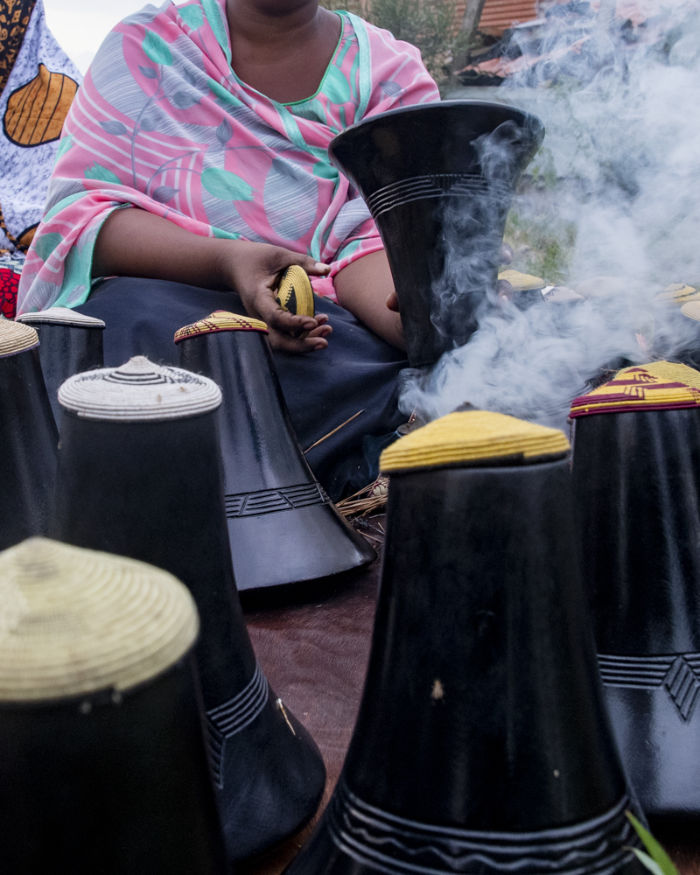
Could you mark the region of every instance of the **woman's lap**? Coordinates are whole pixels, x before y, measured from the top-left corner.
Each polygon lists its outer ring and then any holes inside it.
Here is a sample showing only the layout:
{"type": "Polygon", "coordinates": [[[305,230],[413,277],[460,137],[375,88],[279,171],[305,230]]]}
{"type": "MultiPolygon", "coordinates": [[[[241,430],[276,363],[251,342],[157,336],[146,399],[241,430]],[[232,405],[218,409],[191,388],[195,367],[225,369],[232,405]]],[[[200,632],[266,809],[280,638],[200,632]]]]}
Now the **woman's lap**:
{"type": "MultiPolygon", "coordinates": [[[[358,416],[307,454],[307,458],[316,475],[334,500],[370,482],[376,474],[376,462],[379,450],[389,442],[403,418],[397,408],[397,379],[399,371],[408,364],[402,354],[369,331],[348,312],[327,299],[316,298],[317,312],[327,313],[334,330],[327,349],[301,355],[272,351],[275,365],[299,444],[304,450],[361,410],[358,416]]],[[[217,309],[245,312],[237,295],[165,281],[126,277],[106,280],[94,290],[87,302],[78,309],[83,313],[103,319],[106,325],[104,337],[105,366],[117,366],[133,355],[145,355],[157,363],[178,365],[178,349],[173,339],[176,330],[206,316],[217,309]]]]}

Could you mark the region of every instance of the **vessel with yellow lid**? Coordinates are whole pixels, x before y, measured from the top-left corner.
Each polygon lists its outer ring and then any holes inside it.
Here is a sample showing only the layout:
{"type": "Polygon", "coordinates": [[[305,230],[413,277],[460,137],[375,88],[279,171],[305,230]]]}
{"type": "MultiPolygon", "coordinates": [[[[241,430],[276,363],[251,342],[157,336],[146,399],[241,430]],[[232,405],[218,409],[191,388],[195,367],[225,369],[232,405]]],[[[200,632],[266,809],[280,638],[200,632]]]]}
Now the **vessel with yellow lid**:
{"type": "Polygon", "coordinates": [[[212,774],[230,861],[260,853],[295,831],[314,813],[324,787],[325,771],[319,751],[306,730],[274,694],[256,658],[243,618],[232,566],[225,519],[217,420],[222,398],[220,387],[206,376],[181,368],[158,365],[138,355],[117,368],[104,368],[75,375],[61,386],[58,397],[64,409],[53,530],[57,538],[88,548],[106,550],[151,563],[176,575],[191,591],[199,611],[202,632],[197,649],[212,774]]]}
{"type": "Polygon", "coordinates": [[[571,503],[569,444],[562,432],[498,413],[470,410],[455,412],[411,432],[383,451],[380,465],[389,478],[385,550],[370,656],[362,701],[343,769],[326,811],[309,842],[287,871],[291,875],[318,873],[496,872],[543,873],[599,872],[641,875],[644,870],[629,848],[637,842],[624,812],[635,809],[610,731],[596,668],[589,614],[578,569],[578,544],[571,503]]]}
{"type": "Polygon", "coordinates": [[[700,709],[696,703],[700,686],[700,507],[700,372],[682,364],[660,360],[621,370],[607,383],[574,404],[572,411],[574,434],[573,472],[576,504],[584,540],[582,563],[593,609],[599,663],[607,702],[622,757],[645,811],[650,817],[677,820],[700,816],[697,774],[687,764],[700,761],[700,709]]]}
{"type": "Polygon", "coordinates": [[[38,335],[34,328],[0,317],[0,440],[3,462],[0,484],[0,550],[31,536],[46,534],[50,504],[55,474],[57,433],[41,368],[38,335]]]}
{"type": "Polygon", "coordinates": [[[267,327],[262,321],[223,311],[216,311],[198,322],[182,327],[175,335],[182,367],[211,377],[222,389],[223,401],[219,421],[221,440],[226,517],[234,571],[239,590],[294,584],[329,577],[369,564],[375,554],[367,542],[345,522],[314,475],[296,438],[267,340],[267,327]]]}
{"type": "Polygon", "coordinates": [[[198,631],[197,610],[186,588],[169,574],[144,563],[35,537],[0,553],[0,810],[3,824],[0,847],[5,872],[69,872],[83,875],[157,871],[185,875],[197,872],[218,875],[228,872],[203,735],[199,685],[192,653],[198,631]]]}

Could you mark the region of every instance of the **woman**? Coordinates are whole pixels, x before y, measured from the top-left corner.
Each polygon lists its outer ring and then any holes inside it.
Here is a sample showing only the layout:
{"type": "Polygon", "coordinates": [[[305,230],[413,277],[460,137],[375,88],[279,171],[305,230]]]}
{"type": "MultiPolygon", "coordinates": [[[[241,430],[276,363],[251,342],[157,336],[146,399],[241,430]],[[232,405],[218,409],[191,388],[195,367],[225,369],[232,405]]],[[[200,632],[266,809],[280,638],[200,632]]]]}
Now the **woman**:
{"type": "Polygon", "coordinates": [[[400,420],[395,403],[395,378],[402,365],[400,315],[385,305],[394,288],[379,235],[361,198],[330,162],[326,147],[338,132],[364,118],[395,107],[440,99],[436,85],[424,69],[417,50],[350,14],[330,12],[311,0],[191,0],[180,6],[149,7],[123,21],[107,37],[88,72],[70,112],[50,189],[48,209],[24,268],[19,295],[19,313],[60,303],[106,319],[105,356],[109,364],[139,352],[175,361],[171,330],[217,308],[241,308],[267,322],[280,376],[300,443],[305,447],[362,408],[355,425],[309,460],[323,482],[336,496],[368,476],[364,467],[366,436],[388,434],[400,420]],[[295,316],[280,310],[273,297],[280,269],[298,263],[311,275],[318,302],[316,317],[295,316]],[[289,354],[315,351],[314,362],[289,354]]]}

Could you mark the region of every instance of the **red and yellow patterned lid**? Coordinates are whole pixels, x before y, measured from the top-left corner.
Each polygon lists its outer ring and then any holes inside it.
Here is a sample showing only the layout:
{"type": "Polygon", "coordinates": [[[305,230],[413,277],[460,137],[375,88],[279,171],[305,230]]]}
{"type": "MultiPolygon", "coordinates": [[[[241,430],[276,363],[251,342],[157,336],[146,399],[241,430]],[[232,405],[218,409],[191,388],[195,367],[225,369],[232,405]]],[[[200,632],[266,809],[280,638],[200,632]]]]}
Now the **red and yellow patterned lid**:
{"type": "Polygon", "coordinates": [[[575,399],[572,403],[570,413],[571,418],[600,413],[615,413],[628,411],[678,409],[700,406],[700,372],[686,365],[665,361],[658,361],[640,366],[629,367],[619,371],[614,378],[590,392],[575,399]]]}
{"type": "Polygon", "coordinates": [[[216,310],[208,316],[194,323],[184,326],[177,331],[174,336],[175,343],[191,338],[211,333],[230,331],[254,331],[262,333],[268,333],[268,328],[265,322],[254,318],[223,310],[216,310]]]}

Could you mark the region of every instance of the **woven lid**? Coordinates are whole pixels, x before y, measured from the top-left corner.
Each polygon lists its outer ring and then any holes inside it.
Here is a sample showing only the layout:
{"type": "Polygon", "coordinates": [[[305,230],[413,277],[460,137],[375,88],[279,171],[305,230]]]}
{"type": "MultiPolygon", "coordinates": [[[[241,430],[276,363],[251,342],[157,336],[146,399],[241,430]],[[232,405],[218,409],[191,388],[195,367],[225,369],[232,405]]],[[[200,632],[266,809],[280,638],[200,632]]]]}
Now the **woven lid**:
{"type": "Polygon", "coordinates": [[[379,465],[383,472],[474,464],[482,465],[486,462],[511,464],[515,462],[533,462],[563,456],[571,448],[566,436],[559,430],[527,422],[508,415],[483,410],[470,410],[451,413],[420,428],[399,439],[382,452],[379,465]]]}
{"type": "Polygon", "coordinates": [[[664,361],[659,361],[641,366],[629,367],[619,371],[614,378],[590,392],[573,400],[570,412],[572,418],[593,414],[645,410],[679,409],[700,406],[700,372],[686,365],[664,361]]]}
{"type": "Polygon", "coordinates": [[[172,420],[206,413],[218,408],[222,399],[220,388],[211,379],[179,368],[157,365],[142,356],[136,356],[117,368],[107,368],[85,371],[67,379],[59,388],[58,399],[63,407],[83,418],[112,421],[172,420]]]}
{"type": "Polygon", "coordinates": [[[178,343],[186,339],[211,333],[230,331],[254,331],[264,333],[268,333],[268,328],[265,322],[254,318],[222,310],[218,310],[203,319],[191,324],[182,327],[175,332],[174,341],[178,343]]]}
{"type": "Polygon", "coordinates": [[[685,316],[695,321],[700,321],[700,294],[699,296],[699,300],[694,300],[684,303],[681,307],[681,313],[685,316]]]}
{"type": "Polygon", "coordinates": [[[14,355],[38,346],[39,340],[36,330],[30,326],[0,317],[0,358],[14,355]]]}
{"type": "Polygon", "coordinates": [[[541,289],[545,286],[545,282],[542,278],[512,269],[505,269],[498,272],[498,279],[507,281],[516,291],[529,291],[541,289]]]}
{"type": "Polygon", "coordinates": [[[104,329],[106,324],[103,320],[80,313],[66,307],[53,307],[45,310],[23,314],[17,317],[17,321],[27,324],[58,324],[72,327],[97,328],[104,329]]]}
{"type": "Polygon", "coordinates": [[[172,666],[192,647],[198,632],[198,614],[188,589],[169,573],[138,561],[71,546],[43,538],[33,538],[0,553],[0,702],[19,702],[65,698],[109,689],[124,691],[150,679],[172,666]]]}
{"type": "Polygon", "coordinates": [[[584,296],[569,287],[563,286],[547,286],[542,289],[542,297],[545,302],[554,304],[563,303],[573,303],[580,302],[585,300],[584,296]]]}
{"type": "Polygon", "coordinates": [[[680,306],[686,302],[700,300],[700,292],[695,288],[689,285],[681,283],[675,283],[666,287],[657,297],[658,300],[671,304],[680,306]]]}
{"type": "Polygon", "coordinates": [[[285,270],[280,279],[276,295],[276,299],[282,308],[296,315],[309,316],[314,316],[315,308],[312,287],[308,276],[304,269],[297,265],[291,265],[285,270]]]}

